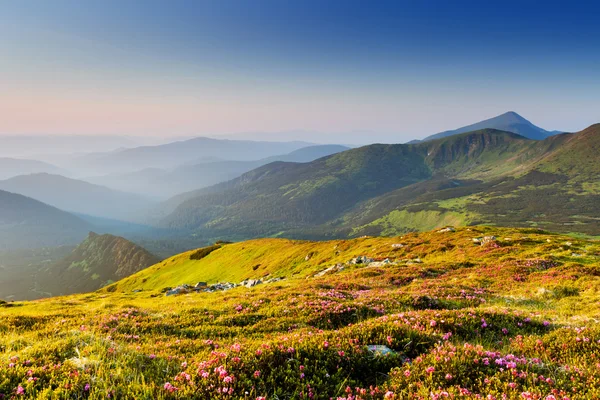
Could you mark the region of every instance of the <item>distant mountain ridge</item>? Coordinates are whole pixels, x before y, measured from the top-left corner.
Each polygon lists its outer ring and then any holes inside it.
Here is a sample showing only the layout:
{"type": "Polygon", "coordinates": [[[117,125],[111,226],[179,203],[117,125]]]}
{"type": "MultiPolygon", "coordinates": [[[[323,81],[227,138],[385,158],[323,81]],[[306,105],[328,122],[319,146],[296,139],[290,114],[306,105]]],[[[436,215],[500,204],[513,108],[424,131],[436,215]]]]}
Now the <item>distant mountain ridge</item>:
{"type": "Polygon", "coordinates": [[[100,171],[104,174],[127,171],[134,171],[149,168],[155,168],[168,169],[177,167],[183,164],[206,158],[210,159],[216,156],[231,160],[242,161],[250,161],[290,152],[313,144],[302,142],[266,142],[235,140],[217,139],[201,137],[159,145],[130,148],[117,151],[85,155],[72,160],[66,167],[72,169],[76,169],[82,173],[89,175],[91,171],[95,171],[97,176],[100,171]]]}
{"type": "Polygon", "coordinates": [[[428,141],[463,133],[489,128],[514,133],[533,140],[542,140],[550,136],[561,133],[557,131],[548,131],[536,126],[515,112],[510,111],[495,117],[453,130],[446,131],[426,137],[422,141],[428,141]]]}
{"type": "Polygon", "coordinates": [[[153,204],[149,199],[139,195],[116,191],[108,188],[83,181],[69,178],[59,175],[43,173],[17,176],[0,182],[0,190],[4,190],[30,197],[51,205],[66,211],[108,218],[131,220],[137,212],[141,213],[144,209],[150,208],[153,204]]]}
{"type": "Polygon", "coordinates": [[[0,190],[0,249],[36,248],[50,246],[57,246],[76,243],[82,240],[90,229],[91,225],[73,215],[28,197],[0,190]]]}
{"type": "Polygon", "coordinates": [[[121,237],[106,234],[101,236],[91,231],[87,238],[73,250],[71,254],[59,261],[49,266],[38,274],[36,292],[54,296],[88,292],[96,290],[113,282],[133,274],[159,262],[161,260],[141,247],[121,237]]]}
{"type": "Polygon", "coordinates": [[[60,173],[61,169],[51,164],[35,160],[0,157],[0,180],[14,177],[20,175],[36,173],[60,173]]]}
{"type": "Polygon", "coordinates": [[[304,147],[287,154],[272,156],[258,160],[242,161],[225,160],[196,162],[179,166],[171,170],[152,168],[125,174],[104,176],[89,178],[91,182],[122,190],[126,189],[157,198],[165,199],[183,193],[199,189],[236,178],[244,173],[274,161],[301,162],[307,162],[342,151],[348,150],[348,147],[336,145],[320,145],[304,147]]]}

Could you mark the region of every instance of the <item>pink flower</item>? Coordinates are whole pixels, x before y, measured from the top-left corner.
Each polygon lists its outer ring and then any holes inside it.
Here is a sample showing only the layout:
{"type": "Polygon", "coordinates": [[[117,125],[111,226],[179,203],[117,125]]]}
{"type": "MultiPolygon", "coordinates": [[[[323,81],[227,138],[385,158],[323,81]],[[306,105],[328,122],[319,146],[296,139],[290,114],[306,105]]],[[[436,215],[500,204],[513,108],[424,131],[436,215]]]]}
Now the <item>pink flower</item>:
{"type": "Polygon", "coordinates": [[[323,344],[324,349],[325,348],[328,348],[329,346],[328,340],[327,342],[326,340],[323,344]]]}
{"type": "Polygon", "coordinates": [[[453,376],[452,375],[448,373],[448,374],[445,375],[445,379],[448,380],[452,380],[453,378],[453,376]]]}
{"type": "Polygon", "coordinates": [[[259,378],[261,374],[261,371],[257,370],[256,370],[253,375],[254,375],[255,378],[259,378]]]}
{"type": "Polygon", "coordinates": [[[406,370],[404,373],[405,377],[410,377],[411,373],[410,370],[406,370]]]}
{"type": "Polygon", "coordinates": [[[384,398],[385,399],[393,399],[395,398],[395,394],[391,391],[389,391],[385,393],[384,398]]]}
{"type": "Polygon", "coordinates": [[[431,366],[427,368],[426,367],[426,371],[428,374],[432,374],[435,370],[436,369],[432,366],[431,366]]]}
{"type": "Polygon", "coordinates": [[[169,392],[172,393],[178,390],[177,389],[177,388],[173,386],[173,385],[168,382],[164,384],[164,389],[169,392]]]}
{"type": "Polygon", "coordinates": [[[156,355],[154,354],[150,354],[149,357],[151,359],[155,359],[156,357],[156,355]]]}
{"type": "Polygon", "coordinates": [[[231,383],[233,380],[234,379],[230,376],[227,376],[223,379],[224,383],[231,383]]]}
{"type": "Polygon", "coordinates": [[[24,395],[25,393],[25,389],[21,386],[19,385],[16,392],[17,395],[24,395]]]}
{"type": "Polygon", "coordinates": [[[434,320],[432,320],[431,319],[430,324],[431,327],[435,327],[437,324],[438,323],[434,320]]]}

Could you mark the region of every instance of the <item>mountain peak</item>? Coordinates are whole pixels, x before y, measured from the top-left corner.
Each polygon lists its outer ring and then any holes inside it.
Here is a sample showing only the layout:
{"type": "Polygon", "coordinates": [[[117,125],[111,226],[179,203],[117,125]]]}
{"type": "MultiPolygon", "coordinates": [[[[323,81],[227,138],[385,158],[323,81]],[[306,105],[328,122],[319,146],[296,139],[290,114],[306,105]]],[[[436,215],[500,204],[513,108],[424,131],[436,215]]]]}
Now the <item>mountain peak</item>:
{"type": "Polygon", "coordinates": [[[542,140],[554,134],[554,132],[550,132],[536,126],[526,119],[514,111],[509,111],[495,117],[453,130],[443,132],[426,137],[423,141],[427,141],[441,138],[463,133],[489,128],[514,133],[533,140],[542,140]]]}

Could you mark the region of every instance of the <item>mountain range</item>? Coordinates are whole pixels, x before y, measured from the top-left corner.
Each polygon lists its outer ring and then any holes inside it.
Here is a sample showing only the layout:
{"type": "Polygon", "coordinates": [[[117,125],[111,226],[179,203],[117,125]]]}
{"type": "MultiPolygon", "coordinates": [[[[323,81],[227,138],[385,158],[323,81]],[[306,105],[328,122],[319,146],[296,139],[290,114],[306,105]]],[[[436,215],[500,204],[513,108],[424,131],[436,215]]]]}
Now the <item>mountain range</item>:
{"type": "Polygon", "coordinates": [[[296,162],[307,162],[349,149],[348,147],[337,145],[321,145],[304,147],[287,154],[272,156],[256,160],[245,161],[237,160],[223,160],[213,161],[205,159],[201,162],[193,162],[184,164],[172,169],[149,168],[138,171],[87,178],[87,181],[119,190],[130,191],[152,197],[166,199],[175,195],[209,186],[236,178],[245,173],[266,164],[277,161],[296,162]]]}
{"type": "Polygon", "coordinates": [[[459,225],[479,223],[525,226],[543,226],[553,230],[597,233],[600,224],[593,204],[600,204],[600,187],[596,184],[600,169],[594,155],[600,148],[600,125],[594,125],[581,132],[555,135],[540,141],[532,140],[514,133],[490,129],[481,130],[415,144],[372,145],[350,150],[304,164],[277,162],[258,168],[234,180],[198,191],[194,197],[187,199],[161,221],[161,226],[187,230],[200,237],[240,239],[259,236],[278,236],[316,238],[370,234],[392,234],[425,229],[451,223],[459,225]]]}
{"type": "Polygon", "coordinates": [[[114,151],[88,154],[66,160],[61,166],[67,169],[78,171],[79,175],[95,176],[129,171],[133,172],[149,168],[168,169],[175,168],[187,163],[195,164],[207,161],[214,161],[215,157],[228,160],[250,161],[291,152],[311,145],[310,143],[300,142],[266,142],[214,139],[202,137],[151,146],[142,146],[114,151]]]}

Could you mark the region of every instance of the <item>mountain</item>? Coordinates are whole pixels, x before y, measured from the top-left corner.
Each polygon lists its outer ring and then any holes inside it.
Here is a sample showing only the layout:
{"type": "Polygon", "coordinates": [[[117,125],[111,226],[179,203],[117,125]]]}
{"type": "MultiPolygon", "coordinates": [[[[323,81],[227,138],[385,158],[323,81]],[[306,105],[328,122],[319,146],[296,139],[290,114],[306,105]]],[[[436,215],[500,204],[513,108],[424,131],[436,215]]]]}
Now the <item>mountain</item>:
{"type": "Polygon", "coordinates": [[[131,220],[153,205],[151,201],[139,195],[117,191],[101,186],[82,181],[69,178],[59,175],[41,173],[15,177],[0,182],[0,189],[34,198],[61,209],[71,212],[79,213],[108,218],[131,220]]]}
{"type": "Polygon", "coordinates": [[[67,168],[89,175],[101,175],[113,173],[121,173],[149,168],[169,169],[201,159],[209,159],[218,156],[229,160],[242,161],[249,161],[286,153],[311,145],[304,142],[267,142],[232,140],[221,140],[202,137],[153,146],[144,146],[103,153],[90,154],[77,158],[69,163],[67,168]]]}
{"type": "Polygon", "coordinates": [[[7,179],[15,176],[27,174],[40,173],[44,172],[47,173],[59,173],[63,170],[55,166],[41,161],[25,159],[5,158],[0,158],[0,179],[7,179]]]}
{"type": "Polygon", "coordinates": [[[527,138],[535,140],[541,140],[561,132],[554,131],[548,131],[536,126],[515,112],[510,111],[499,116],[457,129],[443,132],[426,137],[423,141],[433,140],[454,135],[488,128],[515,133],[527,138]]]}
{"type": "Polygon", "coordinates": [[[260,236],[283,236],[301,238],[345,237],[366,234],[399,234],[407,231],[429,229],[448,223],[459,225],[478,223],[524,226],[546,226],[554,230],[597,234],[600,227],[600,216],[594,204],[600,204],[600,187],[597,183],[600,166],[594,159],[600,136],[598,124],[578,133],[556,135],[541,141],[531,140],[517,134],[491,129],[486,129],[410,145],[372,145],[343,152],[305,164],[273,163],[249,172],[234,180],[201,190],[184,201],[159,223],[162,227],[190,230],[196,237],[241,239],[260,236]]]}
{"type": "Polygon", "coordinates": [[[82,240],[91,227],[88,223],[73,215],[33,199],[20,195],[0,190],[0,249],[14,249],[35,248],[49,246],[57,246],[76,243],[82,240]]]}
{"type": "Polygon", "coordinates": [[[228,160],[210,161],[204,160],[190,164],[186,164],[170,170],[166,170],[155,168],[150,168],[126,174],[114,174],[100,177],[88,178],[91,182],[117,189],[131,191],[156,198],[166,199],[178,194],[202,188],[233,179],[247,172],[266,164],[276,161],[301,162],[307,162],[342,151],[348,150],[346,146],[332,145],[323,145],[319,146],[310,146],[299,149],[287,154],[268,157],[259,160],[245,161],[236,161],[228,160]]]}
{"type": "Polygon", "coordinates": [[[139,246],[121,237],[106,234],[101,236],[91,231],[87,238],[73,250],[71,254],[40,271],[36,278],[36,292],[49,296],[88,292],[96,290],[113,282],[131,275],[159,262],[158,258],[139,246]]]}

